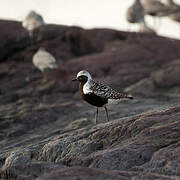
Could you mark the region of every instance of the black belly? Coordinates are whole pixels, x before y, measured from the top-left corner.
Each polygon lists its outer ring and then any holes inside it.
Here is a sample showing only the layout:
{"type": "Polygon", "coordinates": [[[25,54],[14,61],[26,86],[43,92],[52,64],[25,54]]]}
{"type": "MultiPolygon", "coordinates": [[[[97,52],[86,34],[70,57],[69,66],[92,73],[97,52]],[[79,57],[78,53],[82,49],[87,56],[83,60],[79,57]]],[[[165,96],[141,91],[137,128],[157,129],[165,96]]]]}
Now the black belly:
{"type": "Polygon", "coordinates": [[[90,104],[96,106],[97,107],[101,107],[109,102],[108,101],[108,100],[99,96],[96,95],[92,93],[90,94],[82,94],[82,98],[90,104]]]}

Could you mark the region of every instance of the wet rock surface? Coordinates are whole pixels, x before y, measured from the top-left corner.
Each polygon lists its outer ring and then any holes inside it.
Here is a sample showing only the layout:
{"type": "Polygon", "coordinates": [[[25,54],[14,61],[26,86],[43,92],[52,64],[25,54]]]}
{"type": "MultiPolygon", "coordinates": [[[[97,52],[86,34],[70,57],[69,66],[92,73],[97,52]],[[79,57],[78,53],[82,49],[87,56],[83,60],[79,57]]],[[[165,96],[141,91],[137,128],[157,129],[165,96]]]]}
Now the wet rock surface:
{"type": "Polygon", "coordinates": [[[0,139],[0,179],[7,179],[107,179],[148,179],[168,180],[173,179],[180,179],[180,117],[180,88],[179,75],[180,41],[152,35],[122,32],[108,29],[98,29],[86,30],[76,27],[49,25],[37,30],[38,38],[33,44],[19,22],[5,21],[0,21],[0,27],[2,31],[0,35],[1,44],[0,49],[0,139]],[[110,122],[106,122],[104,110],[100,110],[98,124],[94,125],[94,118],[95,108],[82,101],[78,91],[78,84],[70,82],[78,71],[84,69],[88,70],[93,77],[119,90],[131,93],[135,98],[131,101],[123,101],[118,104],[108,106],[110,122]],[[59,69],[49,72],[48,80],[44,83],[42,74],[32,66],[32,57],[39,47],[44,47],[56,57],[59,69]]]}

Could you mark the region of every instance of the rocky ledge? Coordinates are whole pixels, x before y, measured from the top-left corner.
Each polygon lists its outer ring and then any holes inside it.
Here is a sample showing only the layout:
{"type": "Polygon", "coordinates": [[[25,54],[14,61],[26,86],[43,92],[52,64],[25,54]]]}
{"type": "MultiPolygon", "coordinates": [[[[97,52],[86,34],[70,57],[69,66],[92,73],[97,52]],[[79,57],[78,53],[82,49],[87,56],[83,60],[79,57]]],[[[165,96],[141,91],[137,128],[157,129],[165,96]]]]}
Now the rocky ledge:
{"type": "Polygon", "coordinates": [[[0,80],[1,84],[0,91],[0,179],[51,179],[55,180],[96,179],[102,180],[106,179],[135,180],[153,179],[164,180],[175,180],[180,179],[180,83],[179,77],[180,73],[180,41],[154,35],[124,32],[107,29],[97,29],[87,30],[77,27],[72,27],[49,24],[37,31],[42,37],[32,44],[27,33],[21,26],[20,22],[0,21],[1,32],[0,37],[1,42],[0,51],[0,80]],[[106,83],[119,90],[130,92],[135,98],[131,100],[108,106],[110,122],[106,122],[104,111],[100,110],[100,117],[97,125],[94,124],[94,108],[81,100],[78,91],[78,85],[71,82],[73,76],[82,68],[90,71],[93,77],[106,83]],[[56,57],[59,67],[56,71],[50,72],[48,81],[43,83],[41,73],[32,66],[32,57],[39,47],[44,47],[56,57]]]}

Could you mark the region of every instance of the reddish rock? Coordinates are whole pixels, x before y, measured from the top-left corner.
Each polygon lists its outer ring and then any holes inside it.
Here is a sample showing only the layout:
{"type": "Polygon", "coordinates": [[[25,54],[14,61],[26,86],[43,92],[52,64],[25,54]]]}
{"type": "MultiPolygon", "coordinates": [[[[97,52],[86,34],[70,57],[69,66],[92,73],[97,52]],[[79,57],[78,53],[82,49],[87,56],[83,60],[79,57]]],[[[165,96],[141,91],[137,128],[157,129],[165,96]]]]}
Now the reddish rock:
{"type": "Polygon", "coordinates": [[[178,179],[179,173],[179,145],[180,133],[179,115],[180,111],[178,90],[179,86],[179,73],[180,41],[157,36],[117,31],[109,29],[97,29],[87,30],[77,27],[62,26],[49,24],[36,32],[41,35],[41,39],[37,39],[32,45],[27,32],[21,26],[20,22],[0,21],[1,34],[0,59],[0,140],[0,177],[5,179],[10,177],[18,179],[25,178],[33,179],[45,172],[58,169],[55,173],[47,174],[43,177],[61,178],[67,173],[67,179],[75,176],[79,178],[88,178],[97,176],[101,179],[111,179],[116,176],[122,179],[169,179],[178,179]],[[94,108],[86,104],[80,98],[78,90],[78,84],[72,84],[71,79],[82,69],[89,70],[93,77],[121,91],[128,86],[135,98],[131,101],[123,102],[108,107],[111,122],[105,123],[104,111],[100,111],[98,125],[94,125],[94,108]],[[42,82],[42,74],[32,66],[32,57],[39,47],[44,47],[55,56],[60,68],[49,73],[47,82],[42,82]],[[60,170],[59,164],[66,166],[80,166],[60,170]],[[171,92],[174,88],[178,89],[172,98],[167,92],[171,92]],[[22,153],[17,153],[17,149],[19,148],[22,153]],[[89,175],[83,172],[90,172],[89,175]]]}
{"type": "Polygon", "coordinates": [[[154,82],[155,85],[160,88],[171,88],[175,86],[179,86],[180,84],[180,59],[176,59],[178,60],[175,60],[164,65],[163,66],[162,68],[156,71],[151,73],[151,77],[154,82]]]}
{"type": "MultiPolygon", "coordinates": [[[[170,177],[166,176],[160,176],[156,174],[149,174],[132,172],[122,171],[105,171],[93,168],[77,167],[73,167],[71,168],[67,168],[60,170],[54,171],[48,174],[46,174],[41,177],[37,178],[37,180],[65,180],[63,179],[70,180],[77,180],[75,179],[82,180],[96,180],[94,179],[103,180],[131,180],[129,179],[138,180],[150,180],[154,179],[163,180],[170,180],[172,179],[170,177]]],[[[175,177],[171,180],[176,179],[176,177],[175,177]]]]}
{"type": "Polygon", "coordinates": [[[159,94],[156,89],[154,83],[151,79],[147,78],[145,78],[136,83],[128,87],[123,91],[125,92],[130,93],[134,93],[132,94],[136,97],[140,96],[138,97],[151,97],[156,95],[157,96],[159,94]]]}
{"type": "MultiPolygon", "coordinates": [[[[180,151],[180,142],[176,142],[172,143],[173,144],[166,147],[163,147],[162,149],[155,153],[153,155],[150,161],[141,167],[138,168],[140,169],[144,169],[144,171],[149,172],[163,173],[165,174],[172,175],[177,174],[175,175],[180,175],[179,171],[180,165],[180,155],[179,157],[180,151]]],[[[174,128],[175,130],[176,132],[176,128],[174,128]]]]}

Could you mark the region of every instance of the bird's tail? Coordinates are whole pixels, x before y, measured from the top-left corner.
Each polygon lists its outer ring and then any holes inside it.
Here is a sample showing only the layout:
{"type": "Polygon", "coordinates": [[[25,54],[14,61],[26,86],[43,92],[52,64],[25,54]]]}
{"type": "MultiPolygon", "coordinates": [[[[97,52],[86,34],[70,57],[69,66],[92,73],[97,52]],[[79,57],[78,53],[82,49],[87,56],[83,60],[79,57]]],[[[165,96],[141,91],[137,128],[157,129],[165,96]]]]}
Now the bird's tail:
{"type": "Polygon", "coordinates": [[[133,96],[129,94],[125,95],[127,97],[125,98],[132,99],[133,99],[133,96]]]}
{"type": "Polygon", "coordinates": [[[53,69],[58,69],[59,66],[55,63],[54,63],[50,65],[50,68],[53,69]]]}
{"type": "Polygon", "coordinates": [[[111,96],[108,100],[108,104],[117,104],[122,101],[129,99],[133,99],[133,96],[129,94],[123,93],[118,93],[120,92],[113,94],[113,96],[111,96]]]}
{"type": "Polygon", "coordinates": [[[114,94],[114,97],[112,98],[116,99],[120,99],[118,100],[125,99],[133,99],[133,96],[129,94],[123,93],[118,93],[114,94]]]}

